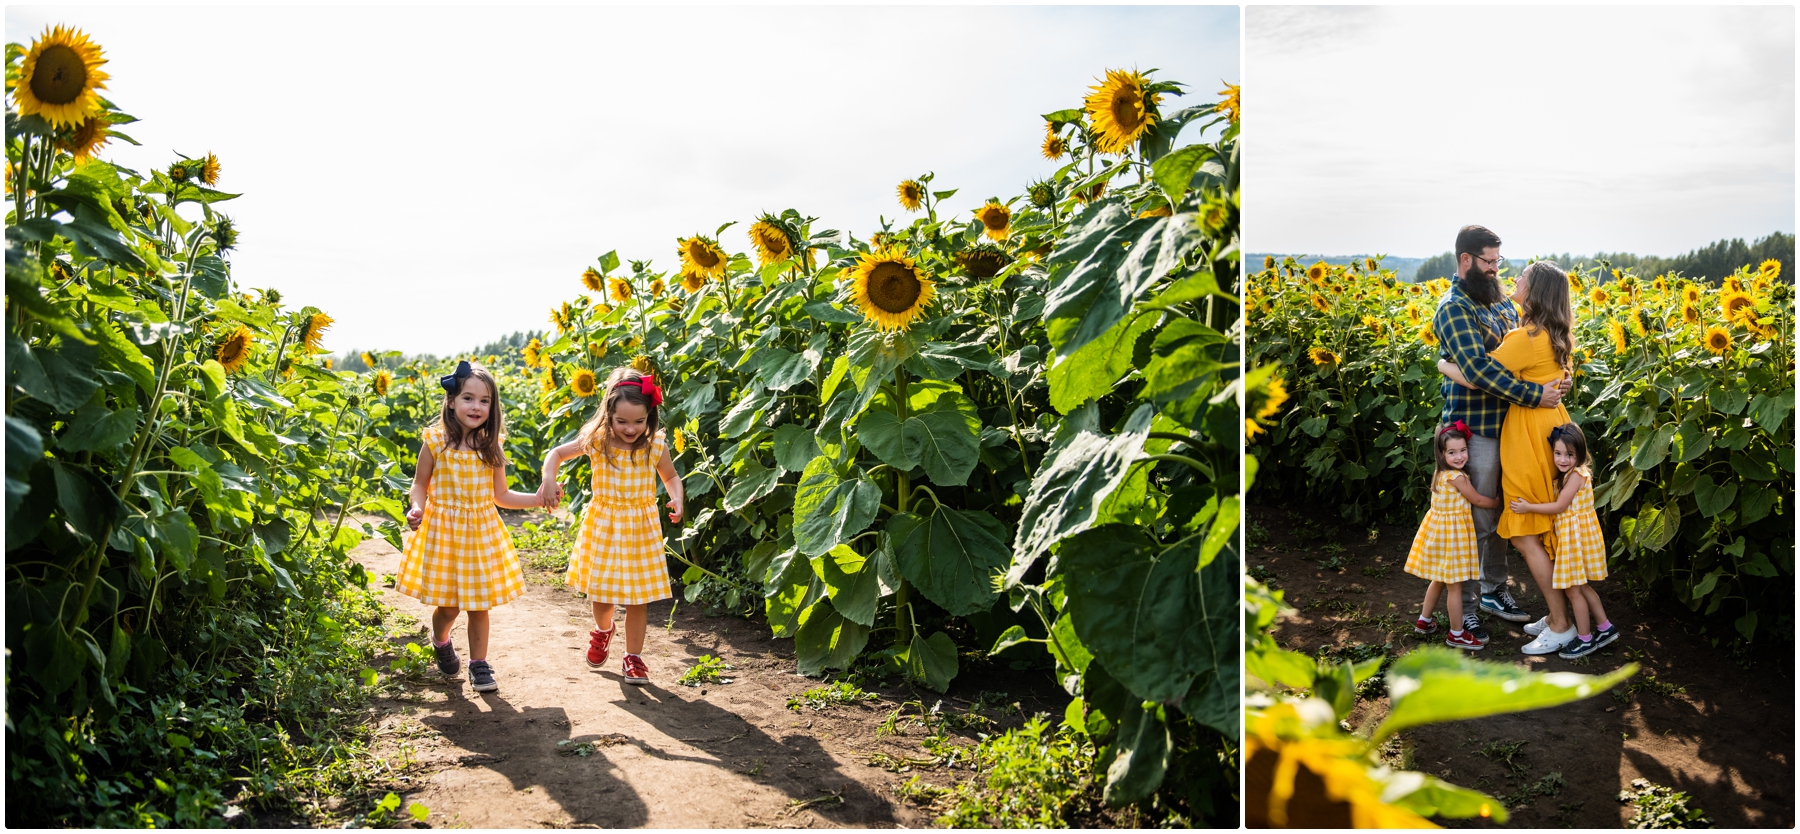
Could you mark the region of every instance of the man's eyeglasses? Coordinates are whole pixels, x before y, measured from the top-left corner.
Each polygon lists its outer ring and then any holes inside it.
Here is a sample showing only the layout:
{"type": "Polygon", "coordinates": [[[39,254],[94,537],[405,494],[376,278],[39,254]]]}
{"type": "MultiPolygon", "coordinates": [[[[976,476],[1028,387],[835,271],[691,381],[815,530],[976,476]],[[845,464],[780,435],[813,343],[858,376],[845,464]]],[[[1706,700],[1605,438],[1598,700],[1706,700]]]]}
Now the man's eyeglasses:
{"type": "Polygon", "coordinates": [[[1496,257],[1491,259],[1471,254],[1472,258],[1489,269],[1496,269],[1508,265],[1508,261],[1503,257],[1496,257]]]}

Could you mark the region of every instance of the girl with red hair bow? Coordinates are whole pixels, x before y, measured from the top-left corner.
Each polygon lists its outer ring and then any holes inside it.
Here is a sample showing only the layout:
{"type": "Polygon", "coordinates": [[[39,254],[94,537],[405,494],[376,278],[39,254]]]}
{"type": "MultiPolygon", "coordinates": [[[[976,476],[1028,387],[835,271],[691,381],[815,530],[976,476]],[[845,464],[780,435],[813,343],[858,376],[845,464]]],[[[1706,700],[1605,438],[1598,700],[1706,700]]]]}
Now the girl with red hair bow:
{"type": "Polygon", "coordinates": [[[1466,650],[1481,650],[1487,645],[1464,627],[1460,583],[1480,579],[1480,562],[1470,507],[1498,508],[1499,500],[1481,495],[1464,474],[1471,432],[1461,420],[1441,429],[1433,441],[1436,463],[1430,508],[1418,531],[1403,570],[1429,582],[1414,632],[1423,636],[1437,631],[1432,617],[1439,594],[1443,592],[1451,626],[1445,645],[1466,650]]]}
{"type": "MultiPolygon", "coordinates": [[[[673,597],[656,506],[656,482],[659,476],[667,492],[670,523],[679,523],[684,513],[684,490],[660,430],[659,413],[664,397],[655,378],[627,367],[614,370],[606,381],[602,405],[572,440],[549,451],[542,466],[543,484],[556,484],[561,461],[587,455],[592,473],[592,495],[583,515],[567,574],[566,585],[585,593],[591,600],[596,629],[591,632],[587,660],[589,667],[599,669],[605,665],[614,628],[615,605],[625,608],[625,654],[622,665],[623,679],[633,684],[648,684],[648,669],[642,658],[648,603],[673,597]]],[[[553,495],[561,500],[560,484],[553,495]]]]}

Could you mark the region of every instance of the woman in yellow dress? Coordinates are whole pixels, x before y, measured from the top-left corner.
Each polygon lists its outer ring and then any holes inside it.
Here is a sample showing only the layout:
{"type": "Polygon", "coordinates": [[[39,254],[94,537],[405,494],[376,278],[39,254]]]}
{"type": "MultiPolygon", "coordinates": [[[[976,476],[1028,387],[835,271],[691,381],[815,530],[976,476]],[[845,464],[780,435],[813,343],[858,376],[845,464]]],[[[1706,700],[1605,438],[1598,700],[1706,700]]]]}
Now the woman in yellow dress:
{"type": "MultiPolygon", "coordinates": [[[[1554,653],[1576,637],[1564,593],[1554,587],[1552,557],[1546,545],[1553,528],[1551,516],[1513,511],[1510,506],[1517,499],[1534,505],[1556,501],[1556,468],[1546,439],[1554,428],[1570,422],[1568,411],[1560,404],[1550,409],[1513,405],[1508,408],[1500,439],[1503,509],[1497,525],[1497,534],[1510,540],[1524,556],[1549,610],[1546,630],[1521,650],[1530,655],[1554,653]]],[[[1570,369],[1573,350],[1571,308],[1567,275],[1552,263],[1541,261],[1529,265],[1515,282],[1512,300],[1520,306],[1520,327],[1508,332],[1490,355],[1523,381],[1546,384],[1560,380],[1570,369]]],[[[1439,370],[1458,384],[1470,387],[1457,365],[1440,359],[1439,370]]]]}

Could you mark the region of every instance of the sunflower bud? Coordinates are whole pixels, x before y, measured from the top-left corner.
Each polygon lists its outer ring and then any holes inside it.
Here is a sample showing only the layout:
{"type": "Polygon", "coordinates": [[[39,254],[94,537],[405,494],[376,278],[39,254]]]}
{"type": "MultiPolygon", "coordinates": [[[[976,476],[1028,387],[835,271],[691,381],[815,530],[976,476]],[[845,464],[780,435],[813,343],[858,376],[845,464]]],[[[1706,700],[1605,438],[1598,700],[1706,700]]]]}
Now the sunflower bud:
{"type": "Polygon", "coordinates": [[[360,396],[352,394],[348,396],[347,401],[349,407],[354,408],[358,407],[361,402],[360,396]]]}

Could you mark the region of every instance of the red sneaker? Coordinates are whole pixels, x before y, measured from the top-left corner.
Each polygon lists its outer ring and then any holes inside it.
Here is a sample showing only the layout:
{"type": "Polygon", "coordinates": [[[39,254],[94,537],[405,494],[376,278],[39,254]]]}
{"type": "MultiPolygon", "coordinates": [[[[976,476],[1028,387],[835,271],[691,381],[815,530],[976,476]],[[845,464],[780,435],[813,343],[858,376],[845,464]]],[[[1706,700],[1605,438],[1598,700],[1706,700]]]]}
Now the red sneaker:
{"type": "Polygon", "coordinates": [[[640,685],[649,683],[648,668],[640,656],[627,654],[623,661],[623,675],[626,682],[640,685]]]}
{"type": "Polygon", "coordinates": [[[587,650],[586,657],[587,664],[592,668],[602,668],[608,659],[610,641],[613,635],[613,631],[600,631],[596,629],[590,632],[590,644],[587,650]]]}
{"type": "Polygon", "coordinates": [[[1437,625],[1433,619],[1421,617],[1416,620],[1414,626],[1415,635],[1423,636],[1432,634],[1437,631],[1437,625]]]}
{"type": "Polygon", "coordinates": [[[1480,641],[1468,630],[1460,634],[1451,633],[1446,636],[1444,645],[1471,651],[1485,649],[1485,644],[1480,641]]]}

